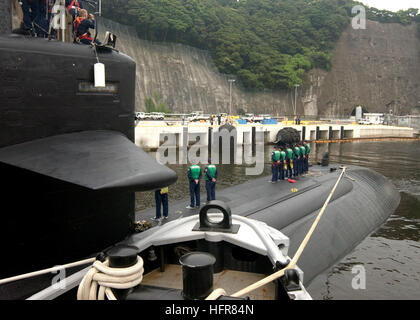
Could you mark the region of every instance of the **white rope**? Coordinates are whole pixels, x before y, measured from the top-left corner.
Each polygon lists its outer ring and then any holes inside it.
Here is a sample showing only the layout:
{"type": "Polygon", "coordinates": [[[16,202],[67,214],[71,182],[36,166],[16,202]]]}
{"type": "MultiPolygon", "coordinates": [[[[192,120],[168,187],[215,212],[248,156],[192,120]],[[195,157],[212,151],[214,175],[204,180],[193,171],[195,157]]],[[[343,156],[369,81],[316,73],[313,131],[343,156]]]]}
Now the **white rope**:
{"type": "Polygon", "coordinates": [[[128,289],[137,286],[142,280],[144,270],[143,267],[143,259],[138,255],[136,264],[127,268],[113,268],[109,267],[109,260],[104,261],[106,262],[95,261],[91,268],[84,277],[81,282],[78,289],[77,296],[77,300],[104,300],[106,295],[107,300],[117,300],[111,289],[128,289]]]}
{"type": "MultiPolygon", "coordinates": [[[[286,270],[293,269],[296,265],[298,260],[309,241],[328,204],[338,185],[345,173],[347,167],[341,167],[342,171],[337,181],[325,202],[323,206],[305,237],[294,256],[290,263],[284,268],[243,289],[231,295],[233,297],[239,297],[244,295],[265,285],[279,278],[284,275],[286,270]]],[[[220,296],[223,289],[219,288],[211,293],[205,300],[215,300],[220,296]]]]}
{"type": "Polygon", "coordinates": [[[11,282],[29,278],[37,276],[44,274],[56,272],[60,270],[78,266],[94,262],[96,258],[90,258],[88,259],[87,259],[71,263],[42,270],[28,273],[3,279],[0,280],[0,285],[11,282]]]}
{"type": "Polygon", "coordinates": [[[215,290],[204,300],[215,300],[219,298],[221,296],[226,296],[227,294],[225,290],[221,288],[219,288],[215,290]]]}

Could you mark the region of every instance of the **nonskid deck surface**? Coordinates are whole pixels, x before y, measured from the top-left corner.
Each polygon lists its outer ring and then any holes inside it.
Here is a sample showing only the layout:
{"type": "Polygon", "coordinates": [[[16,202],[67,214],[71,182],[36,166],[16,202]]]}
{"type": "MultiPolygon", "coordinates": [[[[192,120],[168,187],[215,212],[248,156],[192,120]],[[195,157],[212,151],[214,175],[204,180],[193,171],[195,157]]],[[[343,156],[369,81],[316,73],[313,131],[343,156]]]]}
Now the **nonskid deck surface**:
{"type": "MultiPolygon", "coordinates": [[[[254,273],[229,270],[223,270],[222,272],[214,274],[213,281],[213,288],[223,288],[227,293],[231,294],[240,290],[264,278],[264,275],[254,273]]],[[[142,285],[154,286],[159,287],[183,290],[182,266],[178,265],[166,264],[164,272],[160,272],[159,268],[154,270],[143,277],[142,285]]],[[[251,300],[273,300],[275,297],[275,284],[272,282],[264,286],[247,294],[251,300]]]]}

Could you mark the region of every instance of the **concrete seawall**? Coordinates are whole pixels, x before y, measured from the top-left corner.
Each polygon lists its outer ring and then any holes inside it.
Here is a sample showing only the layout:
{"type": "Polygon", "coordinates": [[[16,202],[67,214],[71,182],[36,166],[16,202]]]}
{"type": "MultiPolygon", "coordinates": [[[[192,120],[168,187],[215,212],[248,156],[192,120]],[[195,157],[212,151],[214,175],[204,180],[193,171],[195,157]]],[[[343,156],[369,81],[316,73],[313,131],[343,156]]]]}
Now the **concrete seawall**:
{"type": "MultiPolygon", "coordinates": [[[[277,133],[282,129],[286,127],[291,127],[299,131],[300,135],[303,140],[315,141],[320,140],[337,140],[352,139],[375,138],[412,138],[414,135],[414,129],[410,128],[379,125],[330,124],[289,125],[279,123],[274,125],[250,124],[242,125],[236,124],[235,126],[238,145],[252,144],[257,133],[263,133],[264,137],[264,143],[268,144],[276,142],[277,133]]],[[[135,126],[135,144],[146,150],[156,150],[165,141],[165,136],[172,136],[172,145],[178,147],[183,146],[186,141],[184,137],[185,133],[188,133],[188,144],[194,144],[198,135],[200,136],[200,145],[206,145],[211,144],[211,139],[212,133],[218,133],[219,126],[206,123],[190,123],[183,125],[179,123],[172,124],[164,121],[142,121],[135,126]]]]}

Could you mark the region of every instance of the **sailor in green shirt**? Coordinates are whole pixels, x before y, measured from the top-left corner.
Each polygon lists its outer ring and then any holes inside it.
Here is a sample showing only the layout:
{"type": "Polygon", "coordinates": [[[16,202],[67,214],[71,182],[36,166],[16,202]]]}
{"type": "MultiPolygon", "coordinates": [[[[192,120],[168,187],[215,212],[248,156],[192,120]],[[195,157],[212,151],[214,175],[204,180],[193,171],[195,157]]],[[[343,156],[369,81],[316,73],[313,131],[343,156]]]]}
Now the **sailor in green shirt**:
{"type": "Polygon", "coordinates": [[[287,145],[286,151],[286,155],[287,171],[287,176],[290,180],[293,176],[292,172],[293,166],[293,152],[290,145],[287,145]]]}
{"type": "Polygon", "coordinates": [[[272,166],[272,178],[271,183],[276,183],[278,179],[279,168],[280,162],[280,157],[281,155],[279,149],[278,151],[278,146],[275,146],[271,156],[272,166]]]}
{"type": "Polygon", "coordinates": [[[306,173],[305,172],[305,165],[306,153],[306,149],[303,145],[303,143],[301,144],[299,144],[300,152],[301,152],[300,167],[300,174],[306,173]]]}
{"type": "Polygon", "coordinates": [[[207,196],[207,202],[212,201],[210,200],[215,200],[215,189],[218,173],[217,169],[215,165],[211,164],[211,159],[209,159],[208,162],[209,163],[206,167],[204,171],[205,173],[205,177],[207,196]]]}
{"type": "Polygon", "coordinates": [[[304,171],[307,172],[308,172],[309,166],[309,160],[310,148],[310,144],[305,141],[303,143],[304,148],[305,146],[306,152],[306,157],[304,161],[304,171]]]}
{"type": "Polygon", "coordinates": [[[300,155],[300,150],[296,143],[293,148],[294,161],[294,167],[293,169],[294,173],[294,177],[297,177],[299,174],[299,169],[301,156],[300,155]]]}
{"type": "Polygon", "coordinates": [[[193,209],[196,205],[197,208],[200,207],[200,180],[202,176],[202,174],[200,166],[194,164],[194,165],[190,166],[187,173],[189,181],[190,191],[191,202],[190,205],[185,208],[189,209],[193,209]]]}
{"type": "Polygon", "coordinates": [[[284,180],[285,178],[285,173],[287,170],[286,153],[284,150],[286,148],[282,147],[279,147],[280,153],[280,164],[278,168],[279,170],[279,180],[284,180]]]}

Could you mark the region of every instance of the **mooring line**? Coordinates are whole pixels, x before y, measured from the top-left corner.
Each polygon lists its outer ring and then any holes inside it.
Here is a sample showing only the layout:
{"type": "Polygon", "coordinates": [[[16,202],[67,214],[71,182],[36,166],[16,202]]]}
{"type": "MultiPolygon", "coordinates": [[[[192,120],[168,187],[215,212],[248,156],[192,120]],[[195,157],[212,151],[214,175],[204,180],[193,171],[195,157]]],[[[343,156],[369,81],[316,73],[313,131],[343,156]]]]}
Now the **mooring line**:
{"type": "MultiPolygon", "coordinates": [[[[259,281],[255,282],[254,284],[250,285],[243,289],[231,295],[233,297],[238,297],[242,296],[267,284],[283,276],[288,269],[292,269],[296,266],[299,259],[303,251],[307,245],[323,214],[338,185],[345,173],[347,167],[341,167],[342,171],[337,181],[329,195],[320,211],[308,232],[300,245],[293,258],[288,265],[284,268],[259,281]]],[[[205,300],[214,300],[221,296],[226,294],[225,290],[221,288],[218,288],[211,293],[205,300]]]]}

